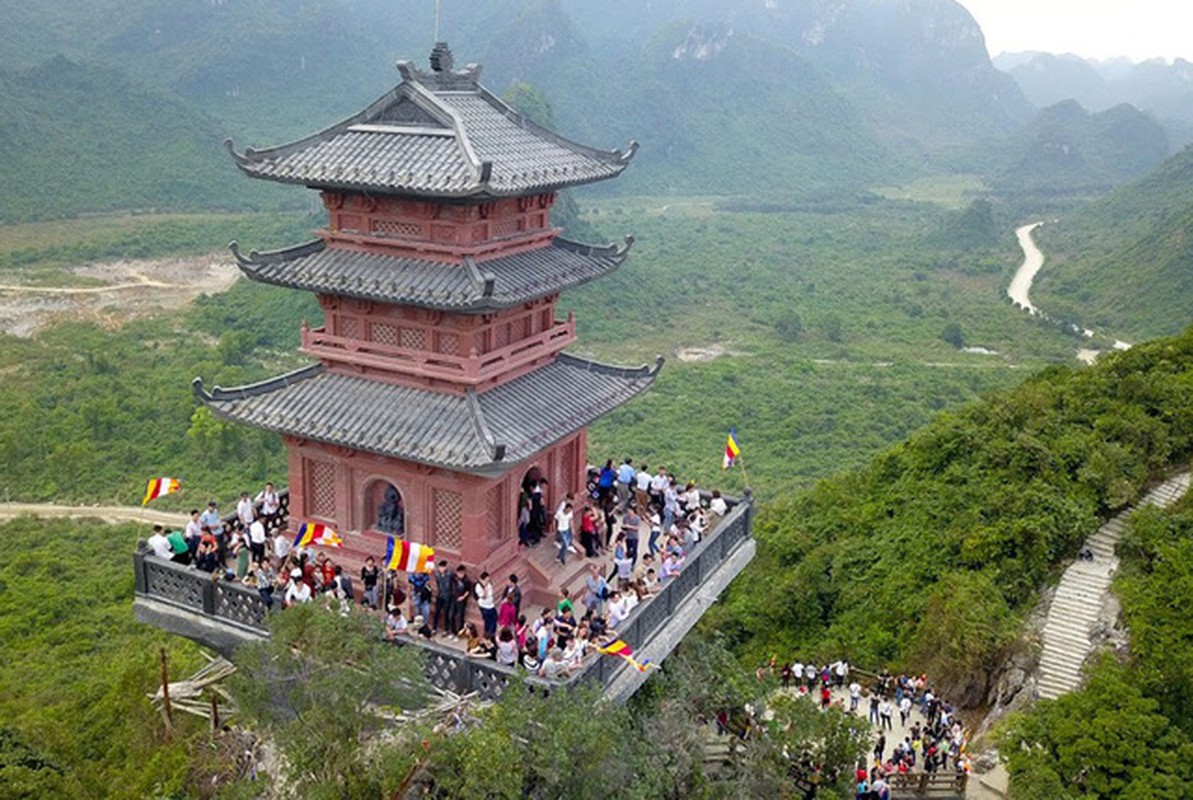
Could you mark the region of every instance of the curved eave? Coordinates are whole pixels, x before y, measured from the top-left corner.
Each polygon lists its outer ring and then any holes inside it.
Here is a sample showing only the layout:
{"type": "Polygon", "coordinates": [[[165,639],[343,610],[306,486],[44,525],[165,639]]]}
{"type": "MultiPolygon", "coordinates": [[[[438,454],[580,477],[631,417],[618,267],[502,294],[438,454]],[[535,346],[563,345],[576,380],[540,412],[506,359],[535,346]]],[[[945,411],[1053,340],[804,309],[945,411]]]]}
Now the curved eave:
{"type": "MultiPolygon", "coordinates": [[[[229,246],[241,270],[250,280],[264,284],[325,294],[332,294],[379,302],[409,305],[432,310],[472,313],[481,313],[512,308],[540,297],[574,288],[612,273],[624,263],[636,239],[630,234],[621,245],[591,245],[556,237],[551,246],[596,260],[602,267],[585,273],[565,273],[552,281],[527,286],[508,296],[492,296],[490,286],[497,281],[492,269],[499,266],[501,258],[473,264],[481,279],[475,286],[475,293],[469,298],[447,298],[427,292],[419,293],[412,290],[388,291],[377,280],[371,284],[361,281],[321,282],[301,279],[269,268],[315,255],[327,248],[321,238],[290,248],[264,252],[253,250],[246,257],[234,241],[229,246]]],[[[451,266],[450,269],[464,269],[464,266],[451,266]]]]}
{"type": "Polygon", "coordinates": [[[257,162],[247,162],[237,161],[237,167],[248,176],[258,179],[287,184],[304,186],[312,189],[360,192],[409,198],[427,198],[449,200],[472,200],[481,201],[557,191],[578,186],[593,184],[619,177],[628,165],[628,161],[618,165],[610,173],[605,175],[555,179],[504,188],[489,183],[475,183],[451,190],[426,188],[403,184],[386,184],[347,180],[316,180],[301,176],[288,176],[268,174],[253,168],[257,162]]]}
{"type": "Polygon", "coordinates": [[[652,367],[623,368],[561,354],[557,363],[478,395],[472,392],[455,399],[431,391],[391,386],[363,378],[326,373],[322,365],[315,365],[244,387],[206,391],[197,377],[192,385],[197,399],[220,418],[290,436],[417,463],[482,475],[501,474],[648,390],[664,363],[660,356],[652,367]],[[410,427],[426,432],[422,421],[428,408],[439,409],[447,427],[421,438],[410,427]],[[545,412],[526,402],[538,394],[561,399],[545,412]],[[581,398],[572,390],[578,386],[595,387],[593,396],[581,398]],[[379,401],[363,408],[359,402],[362,397],[379,401]],[[446,454],[438,459],[425,454],[438,450],[446,454]],[[393,442],[404,442],[406,449],[394,448],[393,442]],[[458,434],[467,427],[468,437],[458,434]]]}

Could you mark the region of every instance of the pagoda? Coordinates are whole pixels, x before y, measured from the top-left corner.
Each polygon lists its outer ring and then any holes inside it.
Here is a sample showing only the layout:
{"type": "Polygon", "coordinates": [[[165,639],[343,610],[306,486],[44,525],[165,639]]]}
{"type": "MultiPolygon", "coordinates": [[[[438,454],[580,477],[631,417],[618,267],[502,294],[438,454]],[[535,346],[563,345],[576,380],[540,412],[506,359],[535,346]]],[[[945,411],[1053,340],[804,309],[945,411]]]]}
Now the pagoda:
{"type": "Polygon", "coordinates": [[[252,177],[319,189],[329,220],[314,240],[288,249],[244,254],[231,245],[241,270],[250,280],[316,293],[323,312],[322,326],[302,325],[300,350],[317,361],[310,366],[249,386],[208,390],[196,379],[195,394],[217,416],[281,434],[288,450],[291,534],[305,521],[323,522],[342,533],[345,561],[381,556],[391,534],[432,545],[438,558],[490,571],[498,579],[517,572],[531,599],[541,603],[582,570],[581,559],[569,560],[566,572],[547,556],[549,541],[532,552],[518,547],[517,522],[520,497],[528,483],[546,478],[548,515],[568,491],[581,496],[586,484],[586,425],[649,388],[662,364],[622,369],[563,353],[576,339],[575,319],[556,317],[560,292],[610,273],[623,263],[632,244],[597,246],[568,241],[550,222],[549,212],[561,189],[617,177],[638,149],[603,151],[577,144],[531,122],[479,84],[480,66],[453,70],[451,51],[441,42],[432,53],[429,72],[400,61],[401,83],[368,107],[338,124],[290,144],[240,153],[226,143],[240,170],[252,177]]]}

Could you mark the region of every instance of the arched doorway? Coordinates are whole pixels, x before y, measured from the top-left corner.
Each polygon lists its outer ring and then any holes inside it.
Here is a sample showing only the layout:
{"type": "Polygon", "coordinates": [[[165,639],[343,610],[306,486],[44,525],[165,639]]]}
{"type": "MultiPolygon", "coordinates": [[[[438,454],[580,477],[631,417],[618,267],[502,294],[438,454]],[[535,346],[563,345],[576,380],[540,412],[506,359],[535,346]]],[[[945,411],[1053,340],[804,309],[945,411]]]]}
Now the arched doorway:
{"type": "Polygon", "coordinates": [[[366,514],[370,528],[402,539],[406,532],[405,524],[406,520],[404,501],[398,489],[392,484],[383,480],[377,480],[371,486],[366,498],[366,514]]]}
{"type": "Polygon", "coordinates": [[[531,467],[525,474],[522,480],[519,498],[518,517],[519,542],[531,546],[541,541],[547,529],[547,511],[549,500],[547,494],[547,482],[538,467],[531,467]]]}

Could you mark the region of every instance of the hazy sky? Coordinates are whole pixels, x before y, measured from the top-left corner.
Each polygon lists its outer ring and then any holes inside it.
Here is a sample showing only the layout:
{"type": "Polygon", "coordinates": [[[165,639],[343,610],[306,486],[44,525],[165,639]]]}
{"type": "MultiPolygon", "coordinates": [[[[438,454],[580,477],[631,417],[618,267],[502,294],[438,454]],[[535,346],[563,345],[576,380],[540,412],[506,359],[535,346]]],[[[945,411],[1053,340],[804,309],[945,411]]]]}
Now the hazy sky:
{"type": "Polygon", "coordinates": [[[1173,58],[1177,56],[1193,60],[1193,0],[958,0],[974,17],[983,29],[991,55],[1006,51],[1038,50],[1057,53],[1068,52],[1091,58],[1126,56],[1137,61],[1155,57],[1173,58]]]}

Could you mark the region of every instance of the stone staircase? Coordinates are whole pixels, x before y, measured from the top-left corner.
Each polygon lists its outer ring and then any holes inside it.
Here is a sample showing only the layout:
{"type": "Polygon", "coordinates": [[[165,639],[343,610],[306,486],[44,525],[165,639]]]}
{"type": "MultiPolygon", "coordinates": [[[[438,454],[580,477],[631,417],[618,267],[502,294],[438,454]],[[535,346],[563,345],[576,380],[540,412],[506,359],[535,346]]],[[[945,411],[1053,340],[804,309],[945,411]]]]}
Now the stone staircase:
{"type": "Polygon", "coordinates": [[[1184,495],[1190,484],[1190,473],[1182,473],[1162,483],[1147,494],[1136,506],[1120,514],[1105,524],[1086,541],[1086,546],[1093,554],[1093,561],[1076,560],[1065,572],[1058,586],[1043,629],[1043,646],[1038,669],[1037,692],[1040,698],[1051,699],[1077,689],[1081,682],[1081,667],[1092,652],[1091,632],[1098,619],[1114,573],[1118,566],[1115,547],[1131,513],[1139,506],[1148,505],[1167,507],[1184,495]]]}

